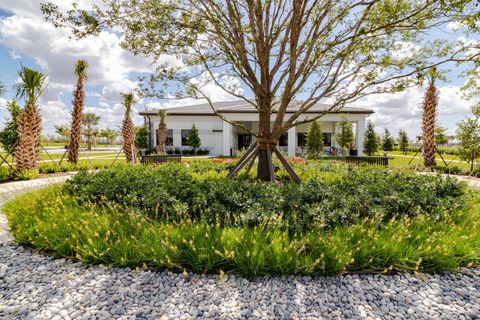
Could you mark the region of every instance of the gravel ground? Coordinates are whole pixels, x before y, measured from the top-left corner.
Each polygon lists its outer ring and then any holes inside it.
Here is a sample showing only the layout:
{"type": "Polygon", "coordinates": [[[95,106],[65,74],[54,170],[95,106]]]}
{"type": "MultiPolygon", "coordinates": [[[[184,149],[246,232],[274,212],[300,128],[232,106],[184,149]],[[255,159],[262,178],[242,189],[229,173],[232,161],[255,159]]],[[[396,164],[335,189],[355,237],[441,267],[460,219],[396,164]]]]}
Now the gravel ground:
{"type": "MultiPolygon", "coordinates": [[[[221,279],[213,275],[189,275],[98,266],[88,266],[82,263],[64,259],[56,259],[13,243],[8,233],[8,226],[0,212],[0,319],[213,319],[468,319],[480,319],[480,269],[464,269],[458,274],[432,275],[423,274],[379,275],[350,275],[334,277],[287,277],[259,278],[252,281],[228,275],[221,279]]],[[[45,181],[36,185],[13,185],[0,187],[0,204],[29,189],[49,184],[45,181]]]]}
{"type": "Polygon", "coordinates": [[[350,275],[334,277],[285,277],[261,278],[251,281],[228,275],[221,280],[218,276],[176,274],[168,272],[156,272],[145,270],[134,270],[99,266],[89,267],[81,263],[63,259],[54,259],[11,243],[0,244],[0,318],[7,319],[187,319],[195,318],[228,319],[252,318],[261,319],[410,319],[414,318],[435,319],[474,319],[480,316],[480,270],[466,269],[458,274],[436,275],[350,275]]]}

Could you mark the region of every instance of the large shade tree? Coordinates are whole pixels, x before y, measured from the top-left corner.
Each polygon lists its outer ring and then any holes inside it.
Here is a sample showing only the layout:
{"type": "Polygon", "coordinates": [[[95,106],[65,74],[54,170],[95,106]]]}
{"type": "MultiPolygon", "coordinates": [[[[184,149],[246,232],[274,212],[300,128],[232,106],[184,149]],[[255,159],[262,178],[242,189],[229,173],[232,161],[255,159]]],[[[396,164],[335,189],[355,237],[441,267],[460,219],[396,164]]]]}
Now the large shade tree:
{"type": "MultiPolygon", "coordinates": [[[[75,7],[64,13],[54,3],[43,4],[42,9],[48,20],[58,27],[69,27],[75,37],[94,36],[107,29],[124,30],[123,47],[133,53],[153,58],[159,67],[144,87],[145,94],[161,98],[172,95],[173,89],[177,98],[193,97],[206,100],[216,112],[209,93],[212,83],[234,97],[245,100],[258,110],[259,132],[252,132],[257,138],[257,146],[246,153],[248,159],[258,159],[257,177],[263,180],[273,180],[271,157],[281,135],[294,126],[316,120],[323,115],[306,118],[305,113],[321,101],[328,101],[330,105],[324,113],[336,110],[367,95],[399,91],[423,81],[425,70],[448,61],[461,61],[474,58],[476,54],[465,56],[467,42],[454,44],[428,31],[460,20],[465,24],[474,27],[478,13],[473,0],[370,0],[178,0],[174,1],[130,0],[104,0],[101,5],[85,8],[75,7]],[[178,59],[178,63],[168,64],[165,55],[170,55],[178,59]]],[[[219,117],[237,126],[243,126],[230,120],[218,113],[219,117]]],[[[247,163],[243,158],[239,165],[247,163]]]]}
{"type": "Polygon", "coordinates": [[[18,171],[36,169],[39,156],[39,140],[42,128],[41,118],[37,104],[38,99],[45,89],[46,83],[46,75],[23,66],[19,74],[20,81],[16,86],[16,92],[17,98],[23,98],[26,103],[18,118],[18,141],[16,146],[15,155],[16,168],[18,171]]]}
{"type": "MultiPolygon", "coordinates": [[[[74,72],[77,78],[76,88],[74,94],[72,117],[70,133],[69,145],[68,154],[68,161],[74,163],[78,162],[79,151],[81,139],[81,134],[83,115],[83,111],[85,99],[84,82],[87,77],[86,75],[86,71],[88,67],[88,63],[84,60],[78,60],[75,65],[75,69],[74,72]]],[[[89,145],[89,151],[90,149],[90,143],[89,145]]]]}

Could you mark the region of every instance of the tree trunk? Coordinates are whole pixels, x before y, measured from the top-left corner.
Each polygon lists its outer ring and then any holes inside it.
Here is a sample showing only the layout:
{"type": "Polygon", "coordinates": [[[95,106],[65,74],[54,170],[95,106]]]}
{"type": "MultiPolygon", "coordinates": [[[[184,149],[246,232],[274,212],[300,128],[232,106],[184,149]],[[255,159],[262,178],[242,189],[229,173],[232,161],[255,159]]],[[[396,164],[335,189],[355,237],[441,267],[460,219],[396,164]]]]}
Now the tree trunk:
{"type": "Polygon", "coordinates": [[[91,151],[92,139],[91,135],[90,137],[89,135],[87,141],[88,145],[87,150],[90,151],[91,151]]]}
{"type": "Polygon", "coordinates": [[[423,105],[422,131],[423,135],[423,151],[424,163],[425,167],[432,169],[436,165],[435,156],[435,132],[437,109],[439,99],[437,89],[435,85],[435,79],[433,76],[430,81],[429,86],[426,93],[425,93],[423,105]]]}
{"type": "Polygon", "coordinates": [[[258,160],[257,175],[257,179],[264,181],[271,181],[272,179],[271,173],[272,163],[271,158],[272,150],[269,146],[268,141],[271,140],[270,119],[270,112],[260,111],[259,118],[259,130],[258,143],[259,147],[258,160]]]}
{"type": "Polygon", "coordinates": [[[68,153],[68,161],[75,164],[78,162],[80,142],[81,140],[81,130],[83,110],[84,101],[85,99],[83,85],[83,77],[79,77],[77,81],[77,87],[74,96],[72,118],[70,136],[69,146],[68,153]]]}

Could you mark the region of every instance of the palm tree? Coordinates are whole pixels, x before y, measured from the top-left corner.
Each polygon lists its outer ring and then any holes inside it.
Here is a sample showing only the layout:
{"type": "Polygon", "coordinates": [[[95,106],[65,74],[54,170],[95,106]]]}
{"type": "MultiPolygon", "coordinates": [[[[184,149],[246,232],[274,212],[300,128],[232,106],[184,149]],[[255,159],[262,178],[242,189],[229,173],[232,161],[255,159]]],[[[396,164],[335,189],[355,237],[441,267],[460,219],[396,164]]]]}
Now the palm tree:
{"type": "Polygon", "coordinates": [[[436,78],[435,75],[435,71],[433,70],[429,81],[429,85],[425,94],[423,104],[422,126],[423,140],[423,155],[425,168],[426,167],[431,169],[436,164],[435,157],[435,132],[437,109],[438,104],[439,100],[438,92],[435,83],[436,78]]]}
{"type": "Polygon", "coordinates": [[[74,93],[73,109],[72,114],[72,120],[71,124],[69,145],[68,154],[68,161],[72,163],[78,163],[78,154],[81,138],[81,131],[83,116],[83,110],[85,98],[84,87],[84,82],[87,78],[86,74],[86,70],[88,67],[88,63],[84,60],[78,60],[75,66],[75,70],[74,72],[77,77],[77,82],[76,89],[74,93]]]}
{"type": "Polygon", "coordinates": [[[46,81],[46,75],[26,67],[22,66],[19,73],[20,81],[16,86],[16,94],[17,98],[25,98],[26,104],[19,117],[18,124],[18,133],[19,137],[15,153],[16,163],[17,170],[27,170],[36,168],[39,155],[39,139],[41,132],[41,119],[38,108],[36,104],[39,97],[45,89],[46,81]]]}
{"type": "Polygon", "coordinates": [[[132,106],[134,103],[134,97],[132,93],[128,93],[122,95],[125,112],[122,129],[122,133],[124,142],[123,148],[125,153],[127,162],[136,163],[136,149],[134,144],[135,140],[135,128],[132,120],[130,115],[132,106]]]}
{"type": "Polygon", "coordinates": [[[87,140],[87,149],[91,151],[92,141],[95,134],[95,130],[94,126],[95,126],[99,123],[100,117],[93,113],[84,113],[82,117],[82,122],[84,129],[84,135],[86,136],[87,140]]]}
{"type": "Polygon", "coordinates": [[[166,111],[167,110],[163,109],[161,111],[160,109],[158,114],[160,118],[160,121],[159,126],[157,132],[157,145],[156,147],[157,153],[164,154],[166,153],[167,128],[165,121],[166,117],[166,111]]]}

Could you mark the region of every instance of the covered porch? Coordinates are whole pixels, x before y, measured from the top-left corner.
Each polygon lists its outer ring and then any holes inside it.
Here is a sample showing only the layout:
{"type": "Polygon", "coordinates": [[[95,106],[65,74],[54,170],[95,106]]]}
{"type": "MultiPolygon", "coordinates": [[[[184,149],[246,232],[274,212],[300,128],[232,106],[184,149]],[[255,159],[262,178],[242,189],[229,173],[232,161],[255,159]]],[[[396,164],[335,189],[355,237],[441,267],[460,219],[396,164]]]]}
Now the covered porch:
{"type": "MultiPolygon", "coordinates": [[[[223,120],[223,155],[228,156],[235,155],[239,150],[246,149],[256,142],[256,138],[249,131],[231,124],[223,120]]],[[[282,150],[289,156],[295,156],[304,155],[306,150],[307,134],[310,124],[303,124],[296,127],[291,128],[280,137],[278,147],[282,150]]],[[[319,121],[323,134],[324,150],[326,155],[338,155],[341,151],[335,140],[335,133],[338,132],[337,121],[319,121]]],[[[365,119],[353,122],[355,137],[355,145],[356,155],[363,156],[363,141],[365,126],[365,119]]],[[[255,133],[258,133],[258,121],[235,121],[255,133]]],[[[273,126],[273,122],[270,124],[273,126]]]]}

